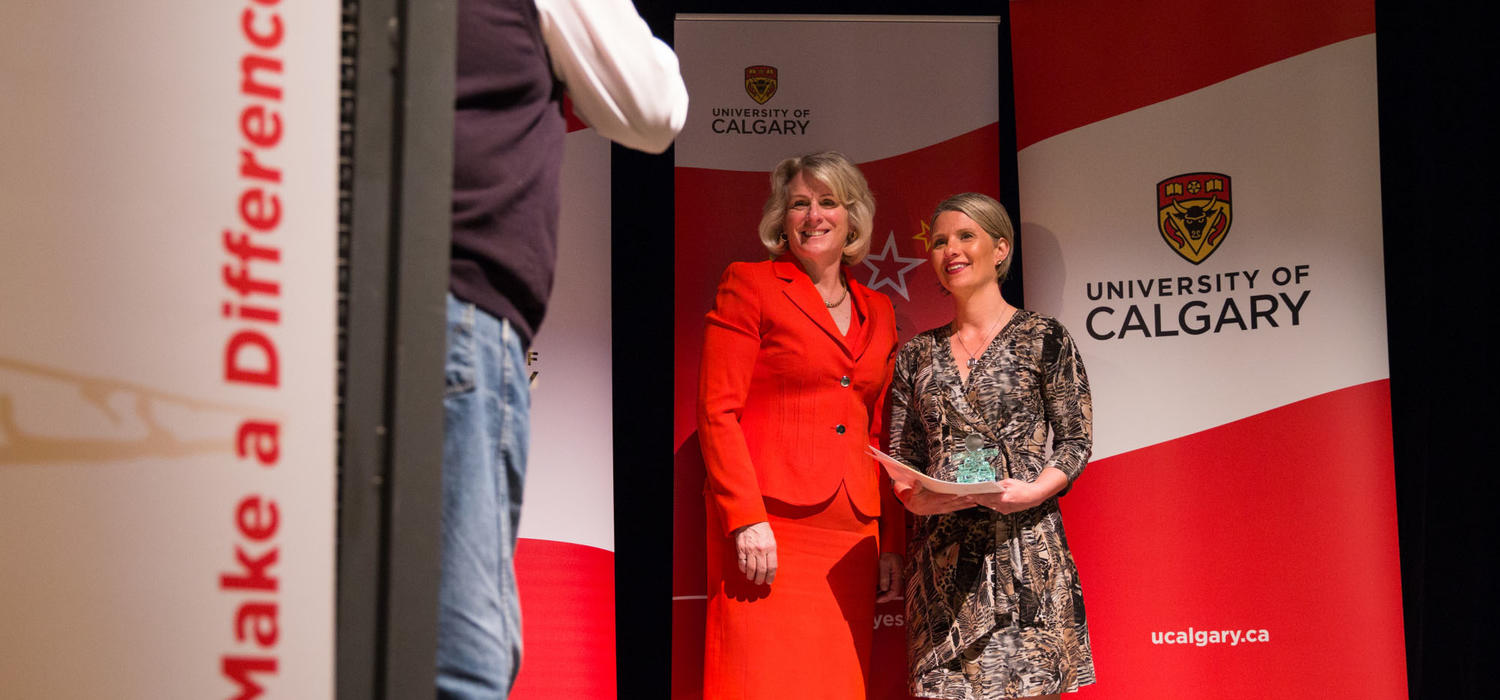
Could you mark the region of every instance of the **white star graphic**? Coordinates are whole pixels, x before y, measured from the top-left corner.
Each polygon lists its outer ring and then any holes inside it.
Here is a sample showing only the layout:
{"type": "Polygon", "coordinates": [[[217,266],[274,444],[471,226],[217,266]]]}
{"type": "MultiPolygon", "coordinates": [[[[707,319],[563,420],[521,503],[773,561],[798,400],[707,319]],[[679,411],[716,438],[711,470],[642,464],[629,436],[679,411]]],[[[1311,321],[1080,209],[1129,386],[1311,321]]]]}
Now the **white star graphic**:
{"type": "Polygon", "coordinates": [[[906,301],[910,300],[904,275],[928,262],[925,258],[907,258],[899,255],[895,234],[893,230],[889,233],[887,241],[879,255],[869,254],[863,262],[873,271],[865,285],[872,290],[878,290],[882,286],[889,286],[906,301]],[[883,264],[877,266],[877,261],[883,264]]]}

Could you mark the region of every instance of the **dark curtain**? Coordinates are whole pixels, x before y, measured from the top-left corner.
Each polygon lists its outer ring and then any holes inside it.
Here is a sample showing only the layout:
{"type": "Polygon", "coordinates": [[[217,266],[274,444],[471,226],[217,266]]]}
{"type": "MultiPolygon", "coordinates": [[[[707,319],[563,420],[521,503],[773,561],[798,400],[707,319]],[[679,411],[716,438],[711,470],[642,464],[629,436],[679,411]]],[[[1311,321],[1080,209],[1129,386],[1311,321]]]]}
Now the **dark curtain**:
{"type": "Polygon", "coordinates": [[[1488,105],[1499,74],[1491,27],[1482,19],[1478,4],[1376,2],[1383,204],[1390,359],[1408,681],[1411,698],[1492,698],[1495,684],[1486,672],[1496,663],[1495,628],[1500,592],[1493,566],[1500,549],[1496,528],[1498,481],[1491,439],[1497,434],[1496,377],[1490,333],[1495,331],[1493,237],[1496,231],[1493,187],[1497,124],[1488,105]]]}

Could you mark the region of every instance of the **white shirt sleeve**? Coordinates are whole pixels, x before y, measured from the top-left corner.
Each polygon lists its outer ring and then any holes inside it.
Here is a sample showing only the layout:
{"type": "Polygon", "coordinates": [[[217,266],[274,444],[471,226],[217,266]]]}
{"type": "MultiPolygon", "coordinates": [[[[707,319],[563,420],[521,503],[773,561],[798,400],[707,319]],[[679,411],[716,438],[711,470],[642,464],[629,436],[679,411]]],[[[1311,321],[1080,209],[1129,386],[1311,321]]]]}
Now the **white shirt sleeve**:
{"type": "Polygon", "coordinates": [[[688,96],[674,51],[654,36],[629,0],[535,0],[544,40],[549,50],[553,72],[566,87],[576,113],[601,135],[630,148],[653,153],[665,151],[686,121],[688,96]]]}

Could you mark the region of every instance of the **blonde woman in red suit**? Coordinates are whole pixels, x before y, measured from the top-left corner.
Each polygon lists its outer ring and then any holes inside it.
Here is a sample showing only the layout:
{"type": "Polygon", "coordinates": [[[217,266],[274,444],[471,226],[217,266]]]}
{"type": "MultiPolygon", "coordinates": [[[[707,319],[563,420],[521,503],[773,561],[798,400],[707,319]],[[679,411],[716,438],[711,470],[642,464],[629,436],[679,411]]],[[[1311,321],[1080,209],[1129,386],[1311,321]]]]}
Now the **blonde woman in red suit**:
{"type": "Polygon", "coordinates": [[[825,152],[784,160],[773,172],[759,232],[772,260],[731,264],[722,277],[705,331],[699,389],[698,428],[707,470],[709,592],[705,649],[705,697],[711,699],[864,698],[869,673],[874,604],[900,595],[902,513],[877,465],[863,451],[879,433],[897,336],[891,301],[857,282],[848,266],[860,263],[869,249],[874,203],[863,175],[843,154],[825,152]]]}

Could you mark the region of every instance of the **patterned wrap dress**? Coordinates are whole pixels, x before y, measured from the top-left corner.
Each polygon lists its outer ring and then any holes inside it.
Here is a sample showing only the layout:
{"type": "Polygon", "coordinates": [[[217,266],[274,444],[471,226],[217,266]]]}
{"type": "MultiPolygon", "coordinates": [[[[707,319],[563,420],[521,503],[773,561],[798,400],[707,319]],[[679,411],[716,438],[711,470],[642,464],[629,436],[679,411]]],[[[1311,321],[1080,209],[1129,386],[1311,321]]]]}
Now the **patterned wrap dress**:
{"type": "MultiPolygon", "coordinates": [[[[914,696],[938,698],[1010,698],[1069,692],[1094,682],[1094,670],[1078,573],[1068,547],[1056,495],[1032,509],[1008,515],[981,507],[936,516],[916,516],[908,545],[909,563],[906,593],[910,691],[914,696]]],[[[1056,319],[1019,309],[983,353],[964,384],[950,348],[951,325],[930,330],[908,341],[899,352],[891,389],[891,451],[895,457],[939,479],[954,480],[970,434],[981,436],[996,477],[1032,481],[1047,465],[1060,469],[1073,483],[1091,454],[1091,399],[1082,360],[1070,335],[1056,319]]]]}

